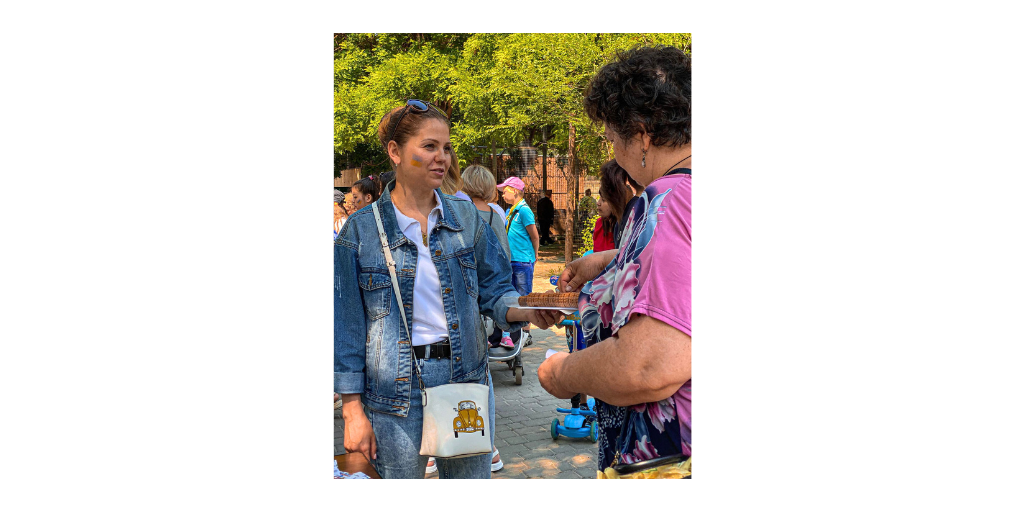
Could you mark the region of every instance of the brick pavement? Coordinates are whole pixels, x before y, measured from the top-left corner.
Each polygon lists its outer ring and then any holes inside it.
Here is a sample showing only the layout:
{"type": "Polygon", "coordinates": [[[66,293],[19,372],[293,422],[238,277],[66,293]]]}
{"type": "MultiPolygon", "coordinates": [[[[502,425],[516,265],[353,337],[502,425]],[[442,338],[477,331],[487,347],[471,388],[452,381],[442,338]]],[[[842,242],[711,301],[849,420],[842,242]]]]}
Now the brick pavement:
{"type": "MultiPolygon", "coordinates": [[[[597,468],[596,444],[588,439],[573,439],[560,436],[556,442],[552,440],[550,434],[551,421],[557,417],[563,423],[564,414],[555,412],[555,407],[569,407],[569,401],[555,398],[546,393],[538,382],[536,372],[548,349],[567,351],[563,329],[540,330],[532,329],[534,343],[522,350],[524,370],[523,385],[516,386],[511,371],[505,363],[490,363],[495,393],[496,427],[495,444],[504,463],[504,468],[491,474],[496,479],[551,478],[595,478],[597,468]]],[[[343,453],[343,424],[339,411],[335,413],[335,454],[343,453]]],[[[437,478],[436,472],[427,478],[437,478]]]]}

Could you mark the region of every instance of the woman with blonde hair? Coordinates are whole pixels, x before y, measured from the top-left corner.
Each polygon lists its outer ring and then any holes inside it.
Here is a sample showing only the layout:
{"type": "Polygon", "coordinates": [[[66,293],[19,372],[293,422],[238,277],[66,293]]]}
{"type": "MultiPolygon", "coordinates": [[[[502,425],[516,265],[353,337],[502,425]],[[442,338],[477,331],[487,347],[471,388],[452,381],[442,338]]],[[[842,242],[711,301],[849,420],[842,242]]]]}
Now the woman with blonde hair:
{"type": "MultiPolygon", "coordinates": [[[[505,225],[506,215],[503,209],[493,202],[497,197],[497,185],[493,174],[487,168],[480,165],[471,165],[463,175],[464,184],[463,189],[475,204],[481,217],[495,232],[511,263],[511,250],[505,225]],[[501,224],[495,224],[500,219],[501,224]]],[[[509,350],[513,350],[515,346],[510,332],[503,331],[498,345],[509,350]]]]}
{"type": "Polygon", "coordinates": [[[490,170],[483,166],[475,164],[466,168],[462,175],[461,182],[461,191],[465,193],[475,205],[481,217],[494,231],[506,254],[510,255],[510,250],[504,229],[505,213],[501,207],[493,202],[497,195],[496,181],[490,170]]]}

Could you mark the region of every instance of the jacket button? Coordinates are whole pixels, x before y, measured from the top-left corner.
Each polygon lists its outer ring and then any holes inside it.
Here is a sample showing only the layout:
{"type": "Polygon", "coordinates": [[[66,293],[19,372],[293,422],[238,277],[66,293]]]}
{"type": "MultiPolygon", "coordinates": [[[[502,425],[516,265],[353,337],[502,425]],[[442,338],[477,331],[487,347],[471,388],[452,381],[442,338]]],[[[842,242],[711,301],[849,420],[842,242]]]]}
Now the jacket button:
{"type": "Polygon", "coordinates": [[[435,254],[436,256],[440,256],[441,255],[441,251],[439,250],[435,250],[435,254]]]}
{"type": "Polygon", "coordinates": [[[444,291],[445,294],[451,293],[451,289],[449,288],[445,288],[444,291]]]}
{"type": "Polygon", "coordinates": [[[461,357],[456,357],[455,360],[457,362],[461,361],[461,357]]]}
{"type": "Polygon", "coordinates": [[[459,324],[457,323],[456,323],[452,325],[452,328],[456,330],[459,328],[459,324]]]}

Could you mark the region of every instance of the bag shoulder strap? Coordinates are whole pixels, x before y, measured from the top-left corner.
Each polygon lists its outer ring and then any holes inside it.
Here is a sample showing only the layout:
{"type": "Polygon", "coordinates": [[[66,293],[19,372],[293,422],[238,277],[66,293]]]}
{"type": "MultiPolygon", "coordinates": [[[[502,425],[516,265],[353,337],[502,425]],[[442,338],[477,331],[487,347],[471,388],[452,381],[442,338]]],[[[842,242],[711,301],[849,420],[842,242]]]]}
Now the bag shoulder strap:
{"type": "MultiPolygon", "coordinates": [[[[406,315],[395,268],[396,266],[389,246],[389,242],[386,234],[384,230],[377,202],[373,202],[372,208],[375,218],[383,251],[392,282],[395,294],[401,313],[401,317],[411,344],[412,334],[407,322],[406,315]]],[[[412,355],[421,390],[423,389],[423,383],[419,371],[415,355],[415,351],[412,351],[412,355]]]]}
{"type": "Polygon", "coordinates": [[[518,207],[514,206],[510,212],[506,220],[506,224],[505,228],[508,235],[512,223],[522,207],[522,206],[517,203],[518,207]]]}
{"type": "Polygon", "coordinates": [[[374,214],[383,251],[392,282],[394,290],[399,306],[402,310],[402,319],[405,326],[407,335],[409,335],[411,342],[411,332],[408,326],[403,303],[395,269],[396,265],[389,247],[389,241],[385,232],[383,226],[377,203],[373,202],[372,209],[374,214]]]}

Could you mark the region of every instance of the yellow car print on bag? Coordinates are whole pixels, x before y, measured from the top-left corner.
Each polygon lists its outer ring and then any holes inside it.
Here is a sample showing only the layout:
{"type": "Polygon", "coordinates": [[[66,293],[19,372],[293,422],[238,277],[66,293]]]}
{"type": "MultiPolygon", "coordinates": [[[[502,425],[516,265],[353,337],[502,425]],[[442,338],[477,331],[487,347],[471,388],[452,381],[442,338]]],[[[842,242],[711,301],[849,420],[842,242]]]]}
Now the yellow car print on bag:
{"type": "Polygon", "coordinates": [[[478,410],[474,401],[460,401],[456,410],[459,414],[453,421],[453,427],[456,439],[460,432],[465,433],[481,432],[481,435],[485,435],[483,418],[479,416],[478,410]]]}

